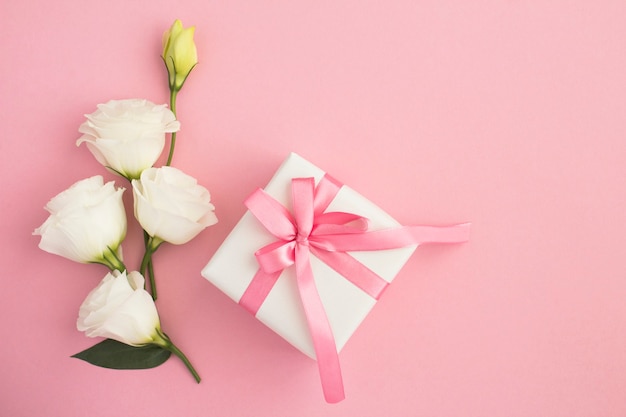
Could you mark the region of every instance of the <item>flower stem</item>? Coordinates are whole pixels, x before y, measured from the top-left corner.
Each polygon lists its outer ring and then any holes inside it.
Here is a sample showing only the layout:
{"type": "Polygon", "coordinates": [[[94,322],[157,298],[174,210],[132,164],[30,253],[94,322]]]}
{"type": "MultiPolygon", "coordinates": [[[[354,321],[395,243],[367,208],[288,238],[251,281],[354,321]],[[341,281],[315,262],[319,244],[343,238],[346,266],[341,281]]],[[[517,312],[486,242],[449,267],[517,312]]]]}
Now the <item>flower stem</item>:
{"type": "Polygon", "coordinates": [[[153,300],[157,300],[157,291],[156,282],[152,265],[152,255],[158,248],[163,241],[156,237],[148,237],[145,243],[145,252],[141,264],[140,268],[140,272],[145,278],[147,269],[149,277],[151,293],[153,300]]]}
{"type": "MultiPolygon", "coordinates": [[[[146,274],[145,276],[144,272],[147,272],[147,277],[150,281],[151,285],[151,288],[153,288],[154,276],[154,272],[153,263],[151,257],[150,258],[147,264],[147,271],[142,271],[140,266],[140,272],[146,279],[146,274]]],[[[144,230],[143,232],[144,242],[144,247],[147,248],[149,247],[149,243],[150,237],[148,233],[144,230]]],[[[142,262],[143,264],[143,260],[142,258],[142,262]]],[[[145,253],[144,256],[145,258],[145,253]]]]}
{"type": "Polygon", "coordinates": [[[197,383],[200,383],[201,378],[185,354],[176,346],[173,343],[165,334],[160,331],[159,330],[159,334],[162,338],[162,340],[156,343],[165,349],[168,350],[181,359],[187,368],[193,376],[197,383]]]}
{"type": "MultiPolygon", "coordinates": [[[[172,161],[173,156],[176,142],[176,132],[171,132],[171,139],[169,153],[167,161],[165,166],[170,166],[172,161]]],[[[174,87],[170,87],[170,109],[176,117],[176,100],[178,91],[174,87]]]]}
{"type": "Polygon", "coordinates": [[[148,264],[148,268],[147,272],[149,276],[149,279],[151,284],[151,288],[155,288],[155,291],[153,300],[156,300],[156,288],[154,271],[152,258],[148,264]]]}

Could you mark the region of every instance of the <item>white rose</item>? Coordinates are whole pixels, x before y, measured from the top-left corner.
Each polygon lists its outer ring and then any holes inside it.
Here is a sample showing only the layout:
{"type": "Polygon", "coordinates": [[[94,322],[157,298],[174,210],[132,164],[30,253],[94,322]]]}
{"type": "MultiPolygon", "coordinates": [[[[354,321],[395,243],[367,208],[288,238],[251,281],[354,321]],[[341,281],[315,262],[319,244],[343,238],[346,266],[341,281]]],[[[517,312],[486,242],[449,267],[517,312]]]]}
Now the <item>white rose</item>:
{"type": "Polygon", "coordinates": [[[214,206],[210,202],[210,195],[208,190],[197,183],[196,179],[173,167],[166,166],[159,168],[151,168],[143,171],[139,180],[132,180],[134,199],[134,210],[135,216],[145,231],[152,237],[174,244],[184,244],[192,239],[205,228],[216,223],[217,219],[214,213],[214,206]]]}
{"type": "Polygon", "coordinates": [[[77,146],[84,142],[95,157],[101,164],[118,174],[130,179],[138,178],[143,170],[152,166],[162,153],[165,143],[165,132],[177,132],[180,128],[180,124],[176,119],[174,113],[164,105],[157,105],[149,101],[140,99],[128,99],[126,100],[112,100],[105,104],[99,104],[97,109],[94,113],[86,115],[87,119],[79,128],[79,132],[84,133],[76,142],[77,146]]]}
{"type": "Polygon", "coordinates": [[[118,250],[122,241],[125,237],[127,228],[126,215],[122,199],[123,188],[116,189],[113,182],[103,183],[103,176],[96,176],[76,182],[68,189],[62,192],[49,201],[44,208],[51,214],[42,225],[32,233],[41,236],[39,247],[43,250],[82,263],[102,263],[112,268],[117,267],[120,263],[118,250]]]}
{"type": "Polygon", "coordinates": [[[84,331],[87,337],[103,337],[116,340],[129,345],[136,346],[162,342],[163,338],[160,333],[160,322],[156,307],[151,296],[144,288],[144,277],[138,272],[134,271],[130,273],[116,271],[108,273],[97,287],[90,292],[80,307],[77,327],[79,331],[84,331]]]}

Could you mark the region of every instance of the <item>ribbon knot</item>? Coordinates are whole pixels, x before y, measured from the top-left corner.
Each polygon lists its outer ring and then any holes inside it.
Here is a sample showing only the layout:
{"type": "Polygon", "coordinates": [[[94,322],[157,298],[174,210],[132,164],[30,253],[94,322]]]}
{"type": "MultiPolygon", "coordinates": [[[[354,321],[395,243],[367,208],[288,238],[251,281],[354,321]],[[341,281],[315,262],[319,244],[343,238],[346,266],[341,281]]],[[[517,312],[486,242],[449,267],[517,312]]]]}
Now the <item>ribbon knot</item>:
{"type": "Polygon", "coordinates": [[[256,190],[244,203],[250,211],[277,240],[258,250],[255,255],[260,267],[238,303],[255,315],[284,269],[294,265],[298,290],[312,338],[326,402],[332,403],[341,401],[345,398],[337,350],[332,330],[316,288],[310,262],[310,254],[314,255],[373,298],[378,299],[388,285],[386,281],[347,253],[349,251],[371,251],[397,248],[429,242],[463,242],[469,239],[469,224],[446,227],[416,226],[407,226],[383,230],[369,231],[367,218],[351,213],[337,212],[324,212],[343,185],[326,174],[315,188],[314,178],[292,178],[292,194],[293,216],[287,209],[261,189],[256,190]]]}

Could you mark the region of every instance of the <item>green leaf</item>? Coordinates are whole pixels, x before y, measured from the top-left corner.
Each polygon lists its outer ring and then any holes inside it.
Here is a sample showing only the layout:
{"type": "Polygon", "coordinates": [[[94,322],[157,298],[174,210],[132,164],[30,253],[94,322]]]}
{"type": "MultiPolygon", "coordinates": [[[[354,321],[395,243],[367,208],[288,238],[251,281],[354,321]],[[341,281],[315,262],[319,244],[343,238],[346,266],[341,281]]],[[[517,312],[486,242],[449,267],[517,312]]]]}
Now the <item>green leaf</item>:
{"type": "Polygon", "coordinates": [[[71,356],[97,366],[113,369],[145,369],[157,367],[165,362],[170,357],[171,352],[155,345],[149,345],[142,347],[134,347],[111,339],[107,339],[83,351],[71,356]]]}

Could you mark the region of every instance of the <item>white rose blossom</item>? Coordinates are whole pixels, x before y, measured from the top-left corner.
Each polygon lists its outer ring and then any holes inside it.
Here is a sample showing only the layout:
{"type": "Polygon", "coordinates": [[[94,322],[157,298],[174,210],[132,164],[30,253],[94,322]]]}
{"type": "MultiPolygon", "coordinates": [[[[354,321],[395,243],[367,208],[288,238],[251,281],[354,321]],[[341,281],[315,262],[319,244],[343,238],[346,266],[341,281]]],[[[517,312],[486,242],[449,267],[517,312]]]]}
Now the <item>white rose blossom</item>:
{"type": "Polygon", "coordinates": [[[210,195],[208,190],[197,183],[196,179],[173,167],[164,166],[160,168],[151,168],[144,171],[139,180],[132,180],[134,199],[134,210],[135,216],[143,228],[152,238],[178,245],[186,243],[207,227],[217,223],[217,218],[214,212],[214,206],[210,202],[210,195]]]}
{"type": "Polygon", "coordinates": [[[97,287],[90,292],[80,307],[77,327],[79,331],[84,331],[87,337],[106,337],[133,346],[141,346],[153,343],[162,339],[160,335],[160,320],[152,297],[144,288],[144,277],[138,272],[132,271],[127,276],[126,272],[113,271],[107,274],[97,287]]]}
{"type": "Polygon", "coordinates": [[[90,292],[80,307],[77,322],[78,331],[84,331],[87,337],[105,337],[131,346],[138,347],[149,345],[156,345],[173,353],[180,358],[196,380],[200,383],[200,377],[191,363],[185,355],[161,329],[160,319],[153,298],[144,288],[145,279],[138,271],[128,272],[113,271],[105,276],[98,286],[90,292]]]}
{"type": "Polygon", "coordinates": [[[41,236],[39,246],[42,250],[82,263],[102,263],[113,269],[122,268],[120,250],[121,241],[126,237],[127,225],[126,215],[122,199],[123,188],[115,188],[113,181],[103,184],[103,176],[95,176],[77,182],[67,189],[51,199],[44,208],[51,214],[40,227],[35,230],[32,234],[41,236]]]}
{"type": "Polygon", "coordinates": [[[128,99],[124,100],[112,100],[104,104],[98,104],[96,112],[86,115],[87,120],[79,127],[79,132],[84,134],[76,141],[77,147],[85,141],[89,150],[100,163],[112,171],[129,179],[138,179],[142,171],[154,165],[161,154],[165,144],[165,134],[178,131],[181,127],[174,114],[165,104],[157,105],[147,100],[141,99],[128,99]]]}

